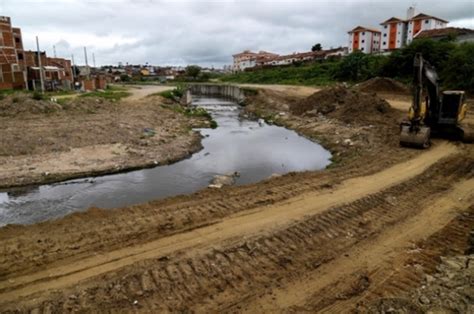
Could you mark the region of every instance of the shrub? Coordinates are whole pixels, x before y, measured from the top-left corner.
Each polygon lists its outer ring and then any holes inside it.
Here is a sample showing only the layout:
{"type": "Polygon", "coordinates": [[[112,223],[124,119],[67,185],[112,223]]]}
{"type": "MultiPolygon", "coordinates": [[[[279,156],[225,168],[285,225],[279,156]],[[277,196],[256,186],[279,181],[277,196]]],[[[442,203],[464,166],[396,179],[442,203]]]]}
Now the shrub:
{"type": "Polygon", "coordinates": [[[43,100],[44,97],[43,94],[39,93],[40,92],[35,91],[32,96],[33,99],[36,100],[43,100]]]}

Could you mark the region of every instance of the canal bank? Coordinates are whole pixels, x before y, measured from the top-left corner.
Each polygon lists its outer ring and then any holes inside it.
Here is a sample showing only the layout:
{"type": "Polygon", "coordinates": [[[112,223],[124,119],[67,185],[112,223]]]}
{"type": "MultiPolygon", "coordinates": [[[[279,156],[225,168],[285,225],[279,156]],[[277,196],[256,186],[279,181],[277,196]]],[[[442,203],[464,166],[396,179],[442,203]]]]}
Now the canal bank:
{"type": "Polygon", "coordinates": [[[237,185],[256,183],[273,175],[280,175],[293,172],[319,170],[325,168],[330,162],[331,154],[321,146],[299,135],[293,131],[261,122],[240,118],[241,107],[233,101],[197,96],[192,105],[206,109],[220,126],[216,129],[196,129],[202,136],[202,149],[189,158],[173,164],[112,175],[68,181],[61,183],[0,193],[0,225],[32,223],[58,218],[77,211],[82,211],[91,207],[112,208],[127,206],[166,197],[192,193],[207,187],[215,176],[232,173],[239,173],[235,180],[237,185]]]}

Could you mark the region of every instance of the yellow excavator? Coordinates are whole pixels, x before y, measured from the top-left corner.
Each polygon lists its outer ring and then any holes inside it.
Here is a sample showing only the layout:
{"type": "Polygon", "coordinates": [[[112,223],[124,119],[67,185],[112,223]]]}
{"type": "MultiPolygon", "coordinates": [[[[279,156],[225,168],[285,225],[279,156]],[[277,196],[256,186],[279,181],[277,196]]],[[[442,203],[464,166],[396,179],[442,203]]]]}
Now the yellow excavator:
{"type": "Polygon", "coordinates": [[[432,134],[443,137],[453,137],[470,143],[474,138],[473,133],[462,127],[460,123],[465,117],[467,110],[464,91],[445,91],[440,94],[438,82],[438,76],[434,68],[419,53],[415,55],[414,64],[413,93],[413,102],[408,115],[408,120],[401,123],[400,145],[404,146],[422,148],[428,148],[431,144],[430,138],[432,134]],[[421,101],[425,94],[425,102],[421,101]]]}

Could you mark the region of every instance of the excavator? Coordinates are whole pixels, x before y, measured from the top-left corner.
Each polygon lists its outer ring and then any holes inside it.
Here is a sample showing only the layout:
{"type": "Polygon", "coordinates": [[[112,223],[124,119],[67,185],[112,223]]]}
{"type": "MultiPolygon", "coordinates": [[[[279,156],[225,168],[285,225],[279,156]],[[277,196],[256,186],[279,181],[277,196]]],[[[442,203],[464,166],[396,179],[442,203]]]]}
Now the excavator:
{"type": "Polygon", "coordinates": [[[438,82],[438,76],[433,66],[423,58],[421,53],[416,53],[414,60],[413,97],[413,102],[408,115],[408,120],[401,123],[400,144],[407,147],[426,148],[430,147],[431,143],[431,134],[443,137],[453,137],[470,143],[474,138],[473,134],[465,128],[460,125],[466,114],[467,108],[464,91],[444,91],[440,94],[438,82]],[[421,101],[425,94],[425,102],[421,101]]]}

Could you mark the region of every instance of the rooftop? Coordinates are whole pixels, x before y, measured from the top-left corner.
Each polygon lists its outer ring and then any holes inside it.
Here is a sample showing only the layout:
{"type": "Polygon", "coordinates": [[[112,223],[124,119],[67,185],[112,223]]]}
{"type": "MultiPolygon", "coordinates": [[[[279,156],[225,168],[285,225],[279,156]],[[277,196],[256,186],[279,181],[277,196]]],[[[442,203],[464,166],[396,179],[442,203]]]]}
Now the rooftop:
{"type": "Polygon", "coordinates": [[[416,39],[433,38],[440,37],[444,37],[452,35],[458,36],[461,35],[474,34],[474,30],[470,29],[464,28],[447,27],[447,28],[438,29],[426,30],[422,31],[415,36],[416,39]]]}

